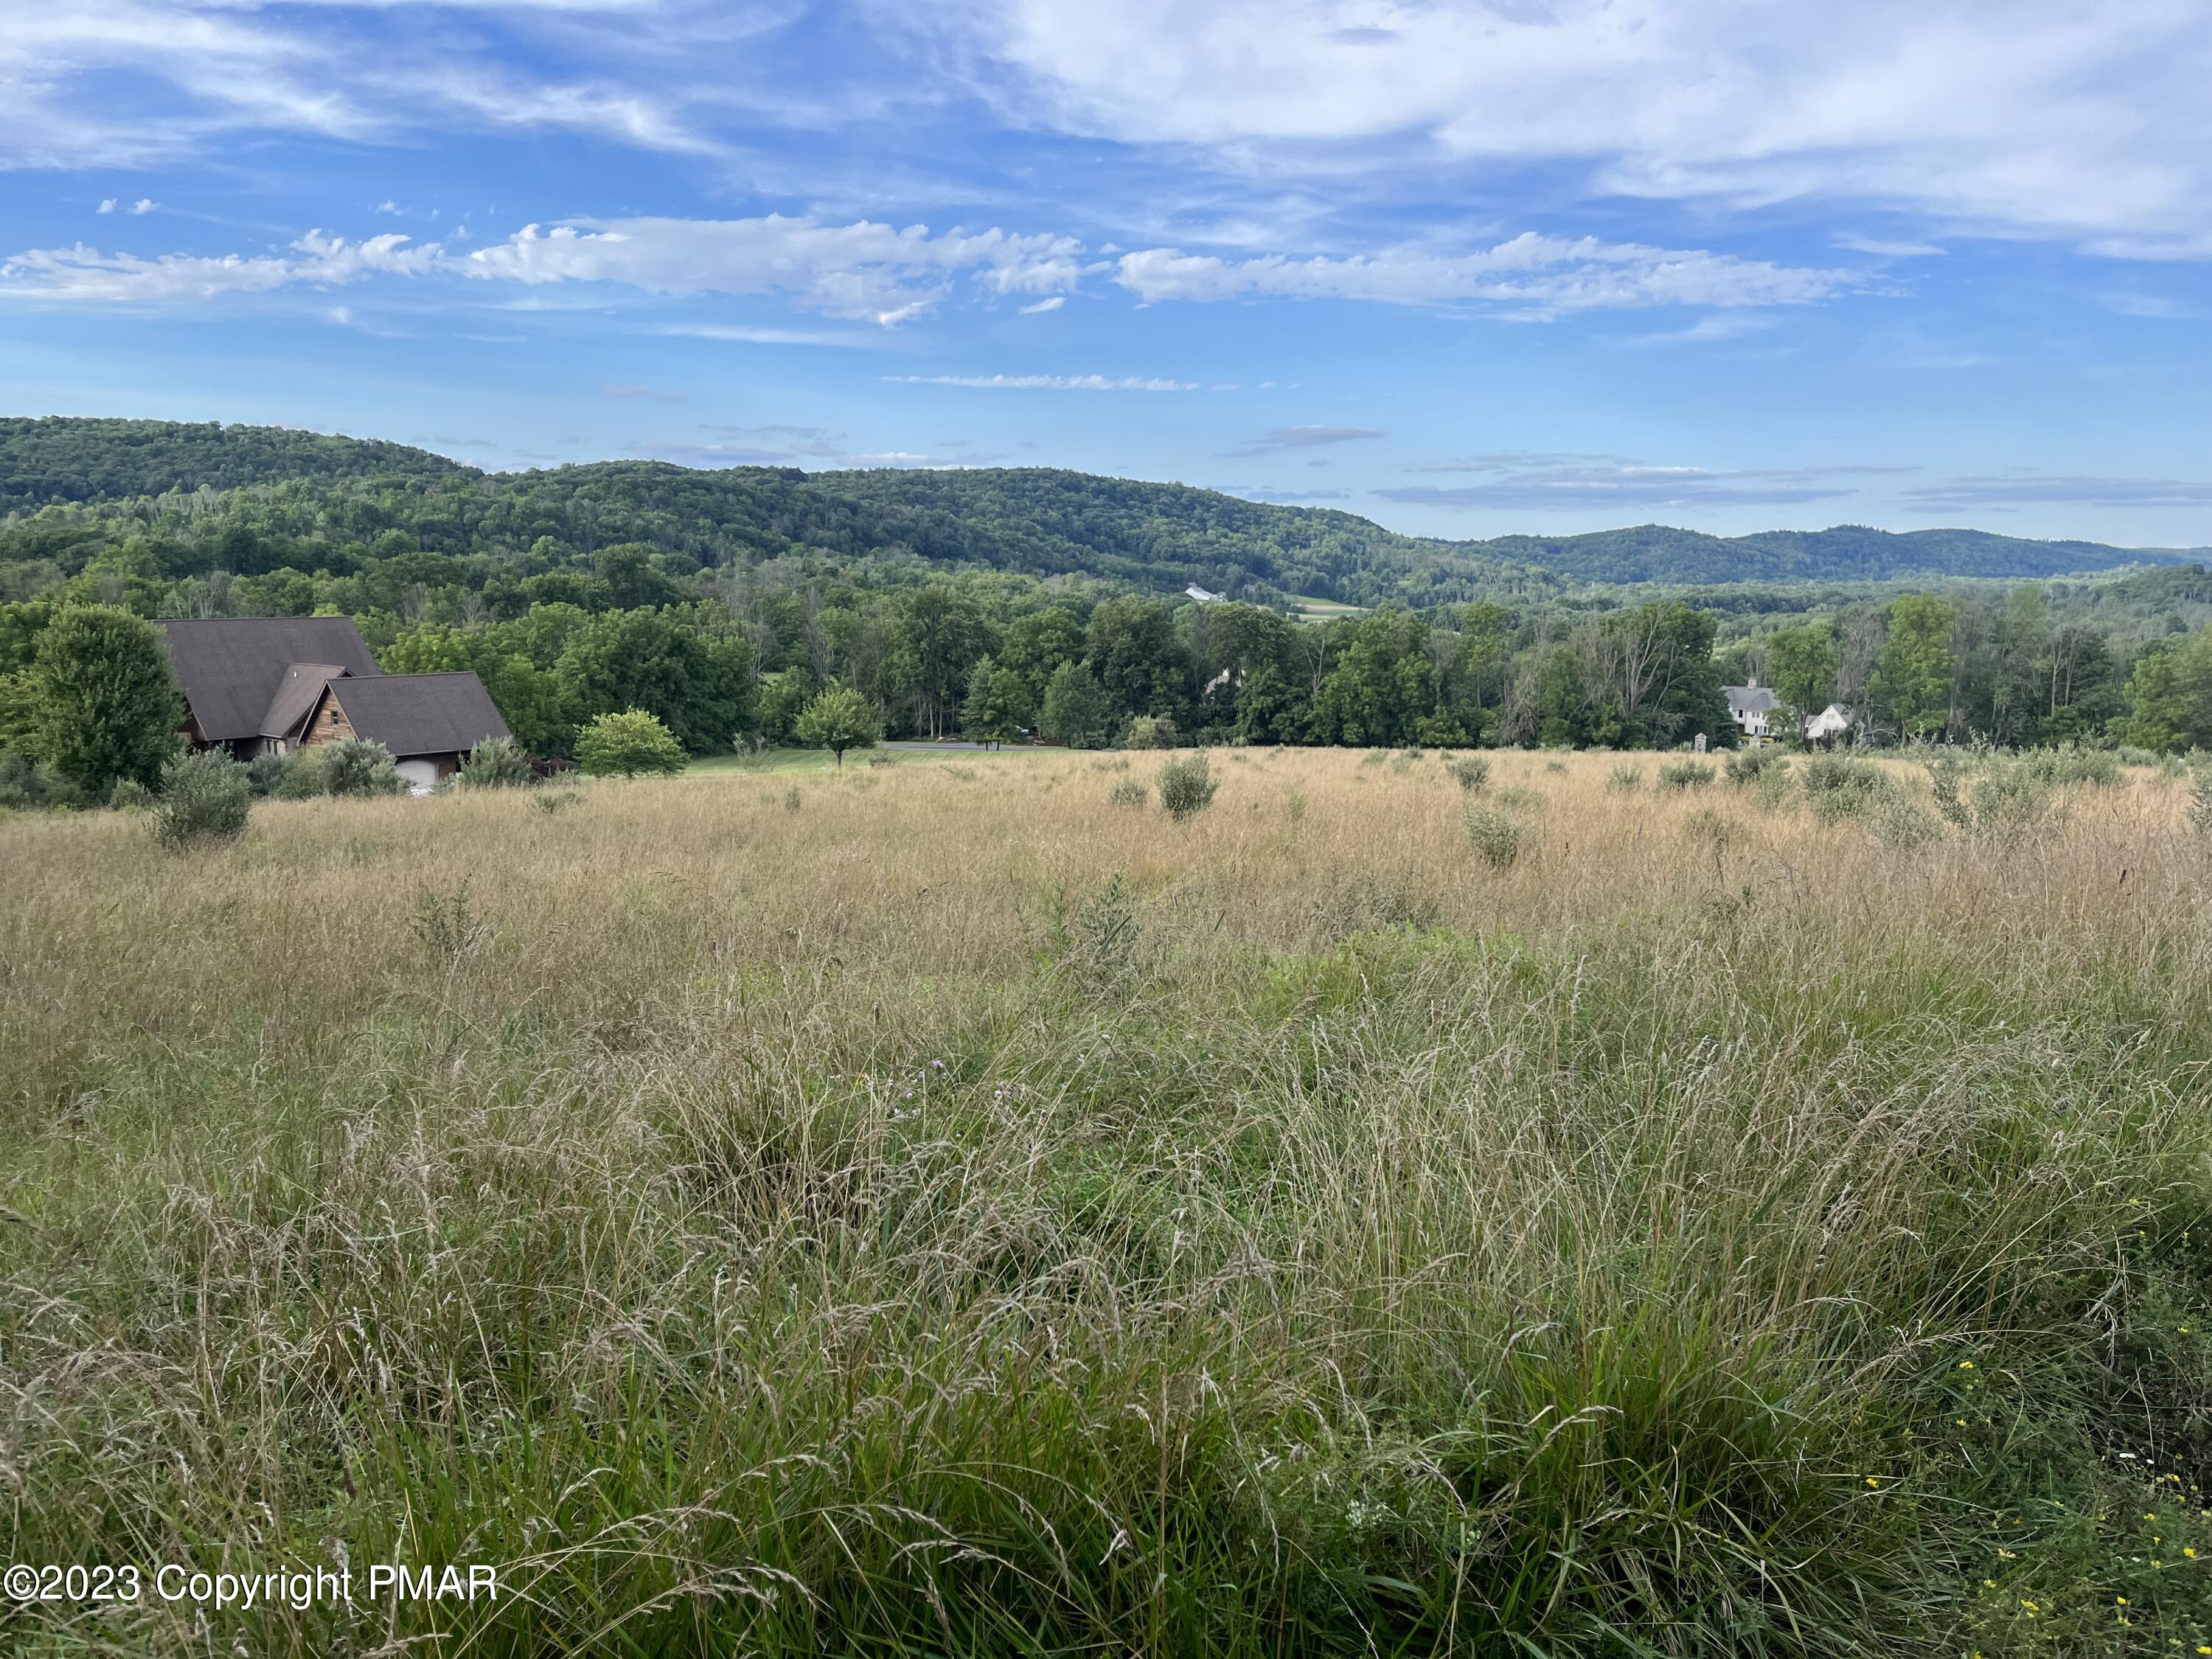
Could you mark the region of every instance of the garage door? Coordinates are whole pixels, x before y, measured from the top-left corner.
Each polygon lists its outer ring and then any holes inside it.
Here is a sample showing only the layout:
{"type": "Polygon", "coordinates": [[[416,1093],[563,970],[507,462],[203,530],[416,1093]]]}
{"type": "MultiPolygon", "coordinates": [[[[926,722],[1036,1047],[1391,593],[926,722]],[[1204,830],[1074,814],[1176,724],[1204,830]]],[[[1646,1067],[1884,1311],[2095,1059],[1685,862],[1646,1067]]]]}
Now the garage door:
{"type": "Polygon", "coordinates": [[[407,783],[411,793],[418,795],[429,793],[438,783],[437,768],[434,762],[427,760],[405,760],[397,763],[397,772],[407,783]]]}

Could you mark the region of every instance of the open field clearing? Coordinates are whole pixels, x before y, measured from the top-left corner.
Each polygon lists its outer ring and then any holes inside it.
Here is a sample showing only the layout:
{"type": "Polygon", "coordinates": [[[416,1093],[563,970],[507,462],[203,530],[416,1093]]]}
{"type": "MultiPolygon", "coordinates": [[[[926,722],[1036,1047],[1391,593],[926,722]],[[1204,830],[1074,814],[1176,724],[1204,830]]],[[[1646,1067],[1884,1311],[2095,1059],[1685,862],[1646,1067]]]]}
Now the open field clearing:
{"type": "Polygon", "coordinates": [[[1465,781],[1442,756],[1217,750],[1213,804],[1180,824],[1159,809],[1157,756],[971,754],[801,776],[718,775],[378,801],[260,802],[240,842],[172,857],[133,813],[0,818],[0,1504],[18,1562],[495,1563],[501,1600],[206,1610],[186,1601],[0,1611],[0,1638],[30,1653],[2149,1654],[2212,1652],[2212,852],[2184,779],[2144,768],[2055,782],[1999,763],[1961,777],[1951,812],[1912,766],[1662,785],[1671,757],[1497,755],[1465,781]]]}

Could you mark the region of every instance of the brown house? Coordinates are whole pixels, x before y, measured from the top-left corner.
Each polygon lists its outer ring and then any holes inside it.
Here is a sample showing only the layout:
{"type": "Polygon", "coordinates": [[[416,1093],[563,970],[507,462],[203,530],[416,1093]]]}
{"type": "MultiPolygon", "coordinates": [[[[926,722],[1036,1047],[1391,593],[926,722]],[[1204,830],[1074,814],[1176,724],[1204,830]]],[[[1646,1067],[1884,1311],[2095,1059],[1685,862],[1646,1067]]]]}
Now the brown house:
{"type": "Polygon", "coordinates": [[[392,752],[412,789],[422,793],[454,772],[477,742],[511,735],[480,679],[472,672],[385,676],[350,617],[163,619],[174,673],[190,708],[184,734],[197,747],[224,747],[241,760],[354,736],[381,743],[392,752]]]}

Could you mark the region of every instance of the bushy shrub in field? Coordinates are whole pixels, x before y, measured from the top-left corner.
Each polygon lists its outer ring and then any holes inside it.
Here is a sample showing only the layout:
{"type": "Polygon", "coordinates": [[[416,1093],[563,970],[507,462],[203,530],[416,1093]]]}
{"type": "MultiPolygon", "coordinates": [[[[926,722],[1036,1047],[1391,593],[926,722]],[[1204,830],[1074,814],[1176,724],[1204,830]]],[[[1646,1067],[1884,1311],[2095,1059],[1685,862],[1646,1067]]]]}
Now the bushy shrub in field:
{"type": "Polygon", "coordinates": [[[1674,792],[1704,788],[1712,784],[1717,775],[1716,769],[1709,763],[1687,759],[1662,765],[1656,774],[1656,785],[1662,791],[1674,792]]]}
{"type": "Polygon", "coordinates": [[[2121,782],[2121,756],[2114,751],[2087,750],[2070,744],[2057,748],[2032,750],[2021,755],[2014,765],[2029,779],[2045,785],[2082,784],[2109,787],[2121,782]]]}
{"type": "Polygon", "coordinates": [[[2212,836],[2212,769],[2199,769],[2191,781],[2189,817],[2191,826],[2201,834],[2212,836]]]}
{"type": "Polygon", "coordinates": [[[85,805],[84,792],[76,784],[21,750],[0,750],[0,809],[73,808],[85,805]]]}
{"type": "Polygon", "coordinates": [[[537,779],[528,760],[511,738],[487,739],[473,746],[455,777],[458,787],[465,789],[514,788],[530,787],[537,779]]]}
{"type": "Polygon", "coordinates": [[[179,757],[163,769],[161,793],[153,810],[155,838],[163,846],[175,851],[234,839],[246,826],[252,794],[246,768],[220,751],[210,750],[179,757]]]}
{"type": "Polygon", "coordinates": [[[254,798],[268,798],[280,795],[291,775],[296,770],[295,761],[297,757],[264,752],[246,763],[249,791],[254,798]]]}
{"type": "Polygon", "coordinates": [[[641,773],[668,775],[682,771],[687,761],[681,745],[661,721],[646,711],[635,709],[599,715],[584,726],[577,739],[576,757],[580,769],[587,774],[634,776],[641,773]]]}
{"type": "Polygon", "coordinates": [[[1119,746],[1134,750],[1176,749],[1181,742],[1180,734],[1172,720],[1165,716],[1138,716],[1128,721],[1119,746]]]}
{"type": "Polygon", "coordinates": [[[319,755],[301,757],[302,765],[314,765],[322,793],[335,797],[373,797],[405,793],[408,783],[397,773],[394,757],[382,743],[356,738],[319,746],[319,755]]]}
{"type": "Polygon", "coordinates": [[[1789,768],[1788,759],[1771,747],[1759,746],[1729,754],[1722,763],[1725,780],[1730,786],[1740,788],[1750,787],[1772,774],[1787,774],[1789,768]]]}
{"type": "Polygon", "coordinates": [[[1492,868],[1503,870],[1516,863],[1523,842],[1522,827],[1503,811],[1480,806],[1470,806],[1465,815],[1465,828],[1471,848],[1492,868]]]}
{"type": "Polygon", "coordinates": [[[1116,806],[1141,808],[1148,803],[1151,791],[1146,784],[1133,779],[1124,779],[1116,782],[1109,794],[1109,803],[1116,806]]]}
{"type": "Polygon", "coordinates": [[[1162,805],[1174,819],[1181,823],[1209,807],[1219,786],[1212,775],[1206,755],[1203,752],[1164,764],[1157,778],[1162,805]]]}
{"type": "Polygon", "coordinates": [[[1620,763],[1613,767],[1607,775],[1605,787],[1608,793],[1626,793],[1636,791],[1641,787],[1644,781],[1644,772],[1641,766],[1620,763]]]}
{"type": "Polygon", "coordinates": [[[1470,793],[1480,792],[1487,784],[1492,767],[1486,758],[1476,756],[1465,757],[1450,763],[1449,769],[1451,775],[1462,790],[1470,793]]]}

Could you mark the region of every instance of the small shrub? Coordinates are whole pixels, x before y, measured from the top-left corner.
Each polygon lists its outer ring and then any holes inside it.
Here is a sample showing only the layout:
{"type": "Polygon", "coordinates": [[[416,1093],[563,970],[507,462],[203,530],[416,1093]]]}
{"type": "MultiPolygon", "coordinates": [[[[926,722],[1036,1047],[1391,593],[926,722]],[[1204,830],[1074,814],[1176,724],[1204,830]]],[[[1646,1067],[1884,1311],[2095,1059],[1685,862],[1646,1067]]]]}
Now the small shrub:
{"type": "Polygon", "coordinates": [[[801,810],[802,798],[800,789],[795,785],[789,788],[783,799],[783,804],[787,812],[795,814],[801,810]]]}
{"type": "Polygon", "coordinates": [[[2199,769],[2191,779],[2189,819],[2193,829],[2202,835],[2212,836],[2212,770],[2199,769]]]}
{"type": "Polygon", "coordinates": [[[1539,792],[1529,788],[1514,787],[1500,790],[1493,799],[1499,806],[1510,811],[1541,811],[1547,806],[1547,798],[1539,792]]]}
{"type": "Polygon", "coordinates": [[[1202,751],[1184,759],[1170,762],[1162,767],[1157,778],[1162,805],[1174,820],[1182,823],[1210,806],[1219,785],[1212,774],[1206,755],[1202,751]]]}
{"type": "Polygon", "coordinates": [[[1558,774],[1565,774],[1568,769],[1564,761],[1555,759],[1547,762],[1546,767],[1547,773],[1558,774]]]}
{"type": "Polygon", "coordinates": [[[1098,984],[1109,983],[1124,977],[1138,965],[1142,929],[1133,899],[1122,876],[1119,872],[1078,911],[1073,939],[1074,966],[1084,978],[1098,984]]]}
{"type": "Polygon", "coordinates": [[[1109,759],[1099,759],[1091,763],[1091,769],[1101,772],[1121,771],[1126,772],[1129,769],[1130,763],[1125,757],[1109,759]]]}
{"type": "Polygon", "coordinates": [[[421,895],[410,926],[417,940],[446,965],[452,966],[482,947],[490,936],[490,927],[475,915],[470,901],[468,880],[465,878],[452,892],[432,890],[421,895]]]}
{"type": "Polygon", "coordinates": [[[322,793],[334,797],[393,795],[405,793],[408,786],[397,772],[393,756],[381,743],[356,738],[322,746],[319,776],[322,793]]]}
{"type": "Polygon", "coordinates": [[[1162,750],[1176,748],[1182,740],[1173,720],[1168,717],[1138,716],[1130,720],[1119,746],[1136,750],[1162,750]]]}
{"type": "Polygon", "coordinates": [[[1662,765],[1656,775],[1657,787],[1665,792],[1679,792],[1707,787],[1714,782],[1717,772],[1712,765],[1694,760],[1685,760],[1662,765]]]}
{"type": "Polygon", "coordinates": [[[1789,763],[1786,758],[1769,746],[1758,746],[1729,754],[1725,757],[1723,769],[1726,781],[1732,787],[1741,788],[1753,786],[1771,773],[1787,773],[1789,763]]]}
{"type": "Polygon", "coordinates": [[[1487,783],[1491,772],[1491,764],[1486,757],[1470,757],[1451,763],[1449,770],[1462,791],[1470,793],[1479,793],[1487,783]]]}
{"type": "Polygon", "coordinates": [[[482,740],[472,748],[456,775],[457,787],[465,789],[516,788],[532,787],[536,776],[528,761],[511,738],[482,740]]]}
{"type": "Polygon", "coordinates": [[[1296,824],[1303,823],[1306,814],[1308,805],[1307,799],[1302,792],[1293,790],[1286,799],[1285,806],[1286,814],[1291,823],[1296,824]]]}
{"type": "Polygon", "coordinates": [[[1109,793],[1109,799],[1110,804],[1118,807],[1142,808],[1149,802],[1150,790],[1146,784],[1133,779],[1124,779],[1115,783],[1109,793]]]}
{"type": "Polygon", "coordinates": [[[82,806],[85,801],[84,793],[76,784],[18,750],[0,752],[0,807],[67,809],[82,806]]]}
{"type": "Polygon", "coordinates": [[[2070,744],[2057,748],[2033,750],[2021,757],[2015,767],[2031,780],[2049,786],[2082,784],[2098,787],[2114,787],[2121,781],[2122,755],[2108,750],[2084,750],[2070,744]]]}
{"type": "Polygon", "coordinates": [[[111,809],[120,811],[149,810],[157,803],[159,796],[137,779],[125,777],[118,780],[108,791],[107,804],[111,809]]]}
{"type": "Polygon", "coordinates": [[[278,797],[295,769],[295,757],[279,753],[265,753],[256,757],[246,764],[250,793],[257,799],[278,797]]]}
{"type": "Polygon", "coordinates": [[[1643,769],[1637,765],[1623,763],[1613,766],[1607,774],[1605,784],[1606,790],[1610,793],[1631,793],[1642,787],[1644,777],[1643,769]]]}
{"type": "Polygon", "coordinates": [[[1504,812],[1480,806],[1470,806],[1466,811],[1465,826],[1470,846],[1491,868],[1503,870],[1513,865],[1520,854],[1522,840],[1522,829],[1504,812]]]}
{"type": "Polygon", "coordinates": [[[164,769],[161,797],[154,810],[154,829],[157,842],[173,852],[227,842],[237,837],[246,828],[252,797],[246,768],[220,751],[211,750],[179,757],[164,769]]]}

